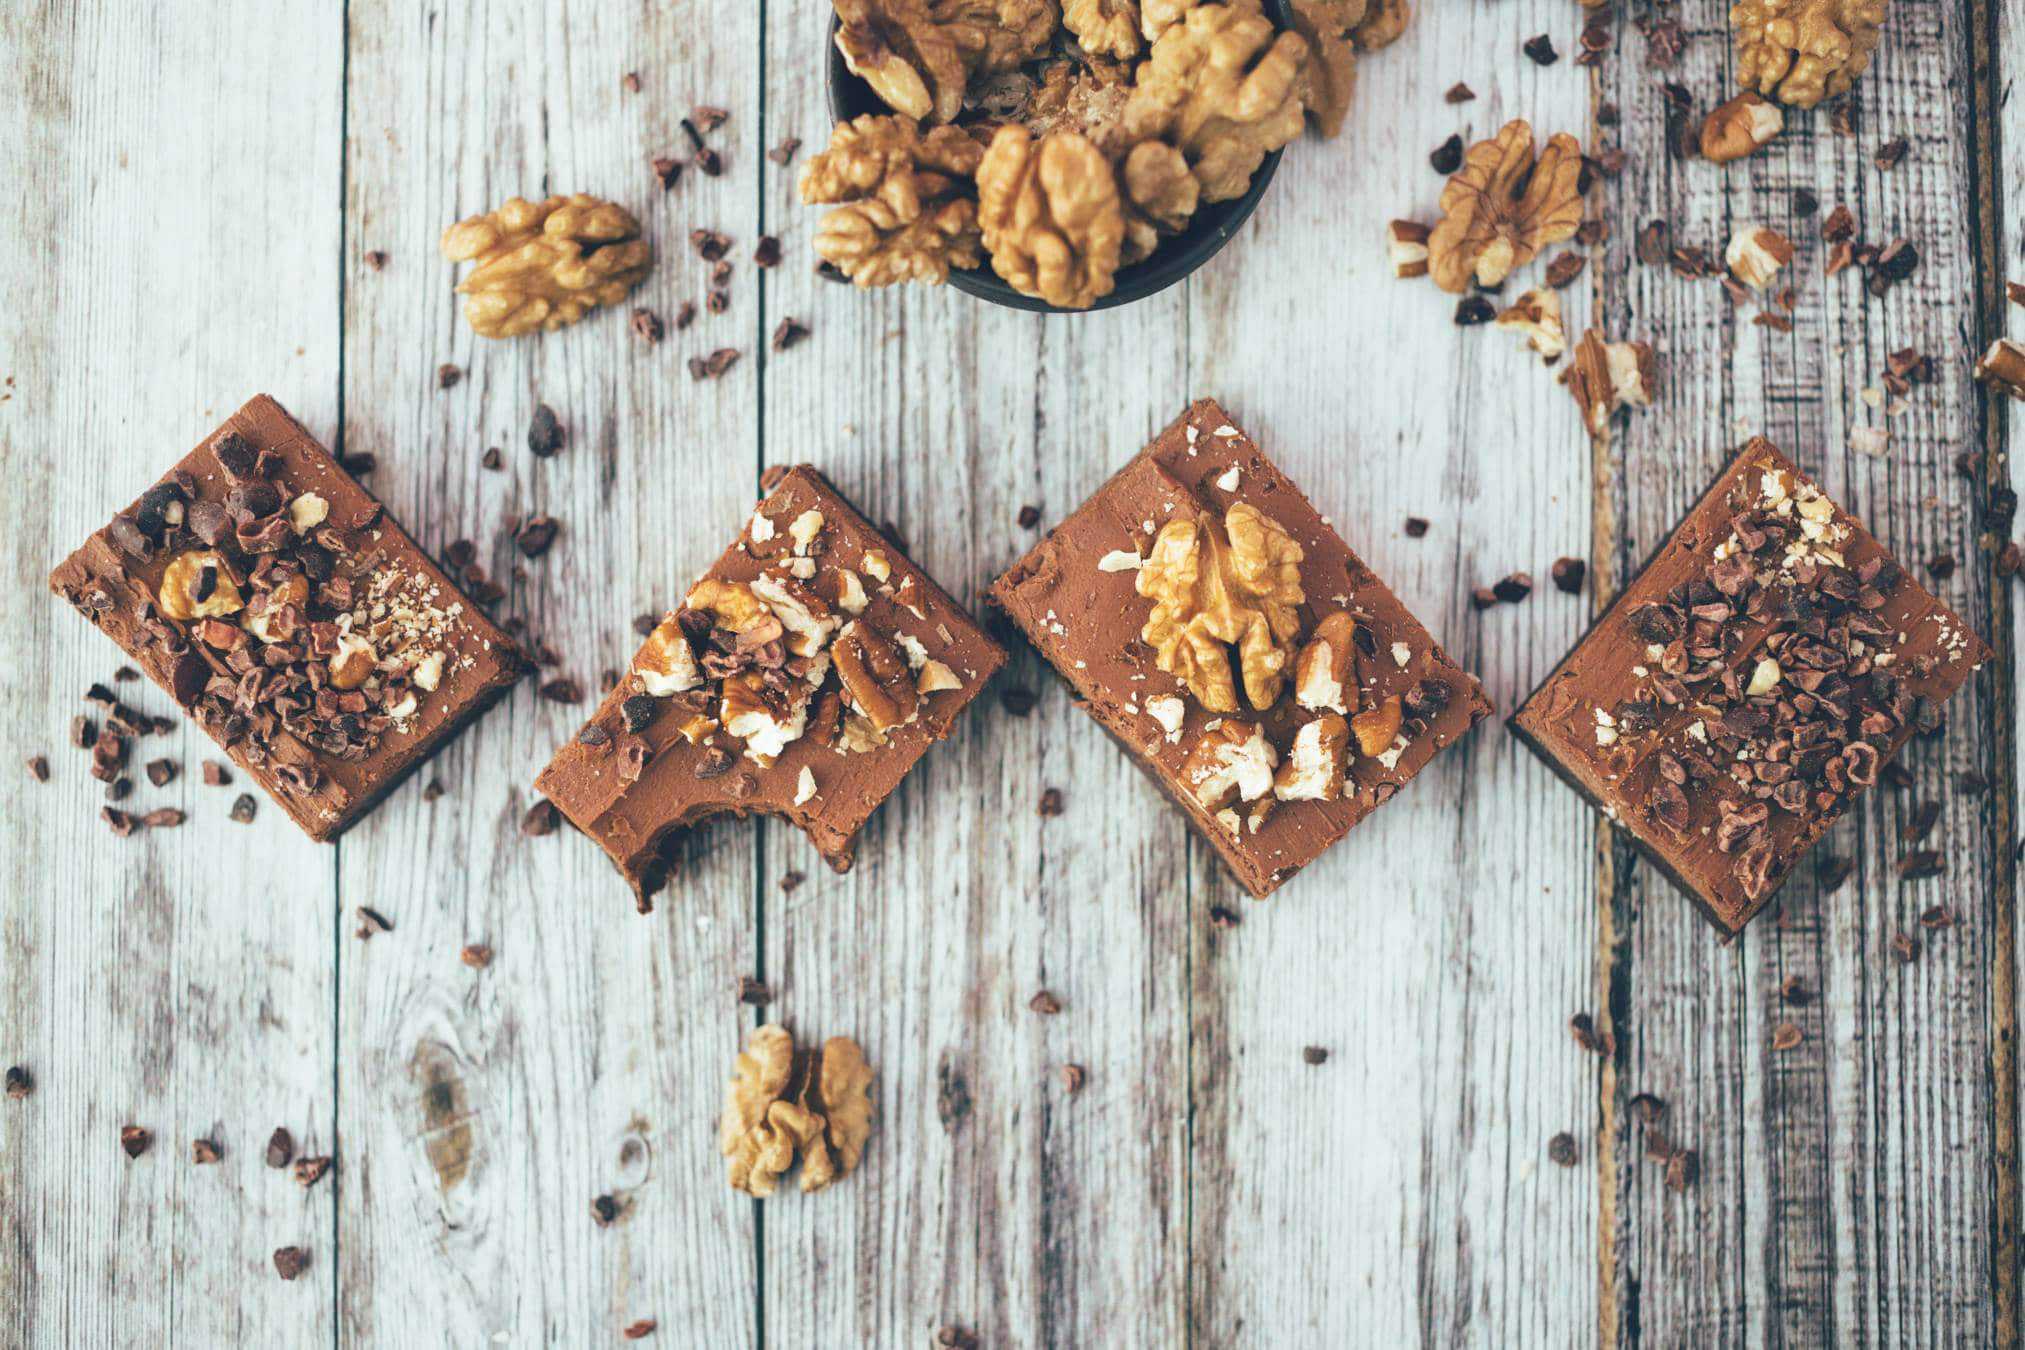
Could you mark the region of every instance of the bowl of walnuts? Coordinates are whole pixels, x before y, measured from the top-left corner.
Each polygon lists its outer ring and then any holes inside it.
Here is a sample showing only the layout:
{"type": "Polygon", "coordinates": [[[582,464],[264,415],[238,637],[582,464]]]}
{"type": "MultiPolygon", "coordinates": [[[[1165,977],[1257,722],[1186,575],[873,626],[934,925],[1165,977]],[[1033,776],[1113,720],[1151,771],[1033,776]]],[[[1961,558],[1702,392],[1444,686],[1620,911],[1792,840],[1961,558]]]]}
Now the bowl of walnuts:
{"type": "Polygon", "coordinates": [[[996,304],[1034,311],[1083,311],[1131,303],[1175,284],[1220,251],[1257,207],[1286,147],[1311,124],[1327,139],[1343,125],[1357,53],[1385,45],[1405,24],[1404,0],[832,0],[828,94],[835,125],[828,148],[810,157],[799,183],[803,202],[827,207],[814,236],[825,270],[863,287],[942,281],[996,304]]]}

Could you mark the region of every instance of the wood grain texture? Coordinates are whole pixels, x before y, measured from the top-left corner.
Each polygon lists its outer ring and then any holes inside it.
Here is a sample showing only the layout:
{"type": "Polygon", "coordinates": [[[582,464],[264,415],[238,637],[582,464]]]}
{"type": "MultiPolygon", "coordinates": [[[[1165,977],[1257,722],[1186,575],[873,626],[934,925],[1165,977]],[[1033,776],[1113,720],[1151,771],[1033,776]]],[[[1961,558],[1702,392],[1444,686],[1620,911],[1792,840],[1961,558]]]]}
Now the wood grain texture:
{"type": "MultiPolygon", "coordinates": [[[[1985,1343],[1992,1337],[1985,1198],[1996,1177],[1986,1042],[1990,992],[1988,950],[2000,907],[1988,881],[1998,850],[1989,798],[1958,790],[1962,773],[1991,774],[1999,695],[1987,670],[1951,704],[1945,737],[1907,749],[1914,787],[1872,794],[1819,848],[1856,859],[1855,874],[1829,894],[1803,869],[1782,895],[1781,912],[1720,949],[1665,883],[1620,858],[1617,909],[1629,919],[1618,1049],[1618,1284],[1626,1293],[1618,1335],[1624,1342],[1985,1343]],[[1641,1090],[1665,1099],[1668,1136],[1700,1153],[1702,1182],[1684,1196],[1667,1193],[1624,1101],[1641,1090]],[[1944,806],[1930,846],[1951,860],[1945,877],[1910,885],[1896,878],[1906,821],[1928,799],[1944,806]],[[1926,932],[1917,915],[1943,902],[1959,917],[1955,929],[1926,932]],[[1918,961],[1899,965],[1889,944],[1901,931],[1922,940],[1918,961]],[[1772,1050],[1775,1029],[1790,1021],[1806,1038],[1795,1050],[1772,1050]],[[1789,977],[1812,993],[1805,1007],[1780,998],[1789,977]]],[[[1606,67],[1600,96],[1622,108],[1622,145],[1642,168],[1617,182],[1605,317],[1614,335],[1654,340],[1663,364],[1662,399],[1624,435],[1616,480],[1619,565],[1634,570],[1738,442],[1759,431],[1786,449],[1912,567],[1942,552],[1975,556],[1975,491],[1953,464],[1976,430],[1964,337],[1975,330],[1972,238],[1959,204],[1971,190],[1967,28],[1955,6],[1898,6],[1876,64],[1856,90],[1857,134],[1834,135],[1827,111],[1790,116],[1786,133],[1765,152],[1731,169],[1666,160],[1662,92],[1635,64],[1606,67]],[[1801,247],[1788,276],[1800,290],[1790,335],[1757,325],[1713,283],[1692,283],[1634,260],[1635,231],[1651,218],[1670,221],[1675,239],[1717,254],[1744,223],[1773,225],[1801,247]],[[1867,295],[1855,270],[1824,278],[1820,218],[1795,207],[1804,188],[1827,210],[1846,200],[1867,240],[1913,239],[1924,263],[1884,300],[1867,295]],[[1938,377],[1894,416],[1866,406],[1891,352],[1904,346],[1934,354],[1938,377]],[[1849,448],[1856,426],[1888,426],[1890,446],[1876,458],[1849,448]],[[1897,169],[1876,167],[1877,148],[1904,133],[1914,145],[1897,169]]],[[[1720,31],[1696,29],[1674,78],[1696,92],[1725,87],[1732,57],[1720,31]]],[[[1991,607],[1983,568],[1931,580],[1940,595],[1987,631],[1991,607]]]]}
{"type": "MultiPolygon", "coordinates": [[[[0,23],[7,70],[0,163],[16,189],[1,214],[0,448],[11,499],[0,541],[11,598],[0,606],[0,686],[11,709],[0,808],[5,824],[4,902],[0,902],[0,1062],[26,1064],[40,1085],[28,1099],[0,1101],[0,1336],[18,1344],[313,1342],[331,1337],[333,1191],[303,1189],[261,1163],[262,1144],[277,1124],[320,1153],[332,1146],[333,855],[302,837],[270,803],[250,829],[225,818],[236,791],[202,786],[199,759],[221,755],[189,724],[133,745],[131,805],[181,807],[185,826],[115,841],[98,815],[104,792],[65,736],[89,683],[110,680],[122,654],[45,589],[48,569],[258,389],[286,385],[297,413],[328,430],[337,397],[336,267],[340,35],[316,5],[227,3],[206,10],[79,4],[9,6],[0,23]],[[311,1252],[311,1269],[293,1285],[276,1279],[269,1253],[292,1243],[311,1252]],[[119,1144],[128,1123],[153,1131],[153,1150],[129,1162],[119,1144]],[[153,757],[178,760],[183,776],[156,790],[140,772],[153,757]],[[199,1169],[189,1159],[194,1137],[216,1138],[224,1160],[199,1169]],[[35,753],[50,757],[52,781],[38,787],[18,766],[35,753]],[[232,136],[165,136],[166,126],[232,126],[232,136]]],[[[174,710],[152,685],[122,683],[121,694],[152,715],[174,710]]]]}
{"type": "Polygon", "coordinates": [[[753,498],[755,364],[699,386],[682,365],[700,346],[746,345],[759,308],[748,270],[737,279],[734,308],[652,348],[634,338],[623,309],[538,340],[487,342],[467,329],[435,242],[445,224],[516,196],[594,190],[635,210],[658,253],[651,280],[630,300],[671,318],[681,300],[703,301],[705,266],[688,246],[688,229],[708,223],[751,245],[759,171],[757,81],[725,77],[757,62],[757,18],[744,6],[699,29],[692,6],[652,13],[592,3],[521,7],[445,4],[423,18],[404,5],[352,4],[348,70],[345,435],[347,448],[381,455],[374,487],[437,549],[462,536],[510,593],[498,607],[561,657],[537,679],[575,678],[588,700],[570,707],[538,697],[531,681],[434,766],[445,795],[381,812],[342,845],[343,898],[384,909],[397,931],[341,950],[340,1108],[345,1139],[342,1329],[347,1340],[399,1340],[412,1310],[428,1304],[451,1338],[594,1343],[645,1317],[717,1346],[753,1338],[754,1212],[723,1184],[713,1120],[742,1025],[736,978],[750,960],[753,841],[734,826],[696,837],[659,912],[642,918],[602,852],[572,831],[526,839],[518,831],[535,773],[584,719],[603,671],[622,669],[638,641],[631,617],[668,608],[740,527],[753,498]],[[701,101],[726,107],[727,171],[715,180],[690,169],[665,196],[648,166],[654,155],[690,155],[678,121],[701,101]],[[538,511],[562,523],[555,546],[538,561],[518,557],[506,521],[538,511]],[[567,427],[568,445],[551,460],[530,454],[526,427],[544,401],[567,427]],[[607,1229],[593,1223],[591,1203],[613,1195],[623,1216],[607,1229]],[[493,949],[489,968],[469,969],[458,953],[474,942],[493,949]],[[466,371],[460,384],[440,390],[435,371],[445,361],[466,371]],[[480,466],[486,446],[503,450],[500,472],[480,466]],[[363,261],[370,249],[391,255],[381,271],[363,261]]]}

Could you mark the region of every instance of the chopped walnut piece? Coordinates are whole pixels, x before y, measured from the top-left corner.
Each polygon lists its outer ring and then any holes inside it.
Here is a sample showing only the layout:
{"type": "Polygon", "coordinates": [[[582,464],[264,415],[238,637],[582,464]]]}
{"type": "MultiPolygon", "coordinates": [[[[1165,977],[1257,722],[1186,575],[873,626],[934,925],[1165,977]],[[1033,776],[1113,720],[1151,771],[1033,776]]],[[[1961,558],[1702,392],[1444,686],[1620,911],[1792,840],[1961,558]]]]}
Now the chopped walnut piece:
{"type": "Polygon", "coordinates": [[[1768,227],[1746,224],[1735,233],[1726,249],[1725,260],[1730,272],[1739,282],[1753,290],[1763,290],[1794,256],[1794,246],[1782,235],[1768,227]]]}
{"type": "Polygon", "coordinates": [[[1181,150],[1200,184],[1204,201],[1214,203],[1242,196],[1266,155],[1297,138],[1303,126],[1302,88],[1310,48],[1297,32],[1278,32],[1264,15],[1246,4],[1201,4],[1164,32],[1136,73],[1136,86],[1125,110],[1124,129],[1133,140],[1161,139],[1181,150]]]}
{"type": "Polygon", "coordinates": [[[1221,522],[1209,513],[1175,518],[1161,528],[1135,581],[1137,592],[1155,601],[1140,637],[1154,648],[1158,668],[1182,680],[1205,709],[1216,712],[1238,711],[1228,647],[1236,646],[1246,695],[1254,708],[1265,711],[1278,699],[1300,626],[1298,608],[1304,601],[1299,570],[1304,552],[1283,527],[1247,502],[1233,503],[1221,522]]]}
{"type": "Polygon", "coordinates": [[[887,105],[902,115],[931,123],[950,123],[961,110],[969,73],[954,36],[935,20],[924,0],[832,0],[838,19],[835,42],[849,69],[864,80],[887,105]]]}
{"type": "Polygon", "coordinates": [[[1272,792],[1278,756],[1256,724],[1228,718],[1206,732],[1184,758],[1180,778],[1203,808],[1215,813],[1235,800],[1256,802],[1272,792]]]}
{"type": "Polygon", "coordinates": [[[860,287],[884,286],[910,280],[944,283],[951,267],[973,269],[982,263],[975,201],[968,196],[983,150],[968,133],[953,127],[936,127],[925,132],[904,116],[863,116],[835,127],[828,150],[812,156],[801,177],[800,198],[808,204],[836,204],[816,226],[815,252],[860,287]]]}
{"type": "Polygon", "coordinates": [[[1387,256],[1396,277],[1403,279],[1419,278],[1429,274],[1429,241],[1431,233],[1430,227],[1418,222],[1393,219],[1387,226],[1387,256]]]}
{"type": "Polygon", "coordinates": [[[1062,25],[1074,36],[1082,50],[1091,56],[1129,60],[1139,55],[1143,46],[1139,0],[1063,0],[1062,25]]]}
{"type": "Polygon", "coordinates": [[[1812,108],[1826,98],[1847,92],[1870,63],[1888,7],[1887,0],[1737,0],[1729,14],[1735,37],[1738,81],[1743,87],[1773,97],[1792,107],[1812,108]]]}
{"type": "Polygon", "coordinates": [[[646,274],[654,256],[634,217],[618,205],[587,194],[551,197],[534,204],[516,196],[494,212],[465,219],[445,229],[439,248],[447,260],[477,262],[456,290],[467,296],[464,314],[473,331],[487,338],[510,338],[540,329],[552,331],[577,321],[594,308],[618,303],[646,274]]]}
{"type": "Polygon", "coordinates": [[[1331,712],[1303,725],[1274,778],[1274,796],[1281,801],[1319,800],[1332,801],[1342,797],[1345,778],[1345,765],[1350,732],[1349,724],[1343,716],[1331,712]]]}
{"type": "Polygon", "coordinates": [[[1777,137],[1784,129],[1784,115],[1780,107],[1754,92],[1746,91],[1720,106],[1705,119],[1700,130],[1700,151],[1704,158],[1715,163],[1728,163],[1744,158],[1777,137]]]}
{"type": "Polygon", "coordinates": [[[222,555],[214,550],[187,550],[170,561],[164,572],[157,594],[159,608],[164,616],[179,621],[222,617],[240,611],[245,602],[222,555]]]}
{"type": "Polygon", "coordinates": [[[1301,649],[1295,663],[1294,692],[1297,705],[1312,711],[1329,711],[1347,715],[1357,698],[1355,672],[1354,621],[1346,611],[1334,611],[1317,623],[1309,640],[1301,649]]]}
{"type": "Polygon", "coordinates": [[[1530,347],[1540,354],[1545,363],[1551,365],[1565,353],[1567,345],[1559,294],[1550,288],[1534,287],[1521,294],[1513,305],[1497,314],[1497,327],[1512,329],[1521,333],[1530,347]]]}
{"type": "Polygon", "coordinates": [[[1620,407],[1649,405],[1654,382],[1654,357],[1651,345],[1641,342],[1607,343],[1597,329],[1590,329],[1575,347],[1572,361],[1559,378],[1577,402],[1591,436],[1607,442],[1611,415],[1620,407]]]}
{"type": "Polygon", "coordinates": [[[905,659],[893,642],[865,621],[855,618],[837,634],[832,650],[835,669],[846,694],[856,710],[879,736],[912,720],[918,710],[920,697],[905,659]]]}
{"type": "MultiPolygon", "coordinates": [[[[1410,0],[1366,0],[1364,17],[1351,28],[1351,35],[1358,49],[1368,52],[1379,50],[1395,41],[1403,34],[1411,18],[1410,0]]],[[[1351,7],[1355,8],[1356,0],[1349,0],[1351,7]]]]}
{"type": "Polygon", "coordinates": [[[1437,284],[1451,293],[1463,293],[1472,282],[1485,287],[1500,286],[1516,267],[1532,260],[1545,246],[1571,238],[1582,224],[1582,154],[1576,139],[1564,133],[1553,135],[1536,157],[1532,130],[1524,120],[1513,120],[1495,138],[1469,147],[1463,166],[1450,180],[1439,201],[1445,216],[1430,237],[1430,271],[1437,284]]]}
{"type": "Polygon", "coordinates": [[[995,271],[1018,291],[1062,308],[1085,308],[1112,290],[1124,239],[1124,218],[1114,169],[1090,141],[1076,133],[1058,132],[1037,142],[1023,126],[1009,125],[999,128],[977,169],[978,219],[995,271]]]}
{"type": "Polygon", "coordinates": [[[1354,733],[1360,750],[1367,757],[1378,758],[1391,748],[1398,735],[1403,719],[1401,697],[1394,695],[1350,719],[1350,729],[1354,733]]]}
{"type": "Polygon", "coordinates": [[[1975,365],[1973,374],[1976,379],[2016,399],[2025,400],[2025,345],[2005,337],[1996,340],[1975,365]]]}

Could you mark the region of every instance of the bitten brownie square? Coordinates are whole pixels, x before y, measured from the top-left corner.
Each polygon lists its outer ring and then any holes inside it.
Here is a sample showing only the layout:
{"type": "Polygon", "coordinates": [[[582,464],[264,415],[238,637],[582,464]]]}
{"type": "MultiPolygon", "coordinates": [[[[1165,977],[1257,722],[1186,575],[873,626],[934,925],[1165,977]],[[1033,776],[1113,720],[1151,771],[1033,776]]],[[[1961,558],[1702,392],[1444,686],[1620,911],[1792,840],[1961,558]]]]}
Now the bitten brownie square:
{"type": "Polygon", "coordinates": [[[306,833],[320,841],[334,839],[510,687],[525,667],[515,643],[472,604],[359,483],[273,399],[256,396],[51,573],[50,587],[86,615],[183,707],[306,833]]]}
{"type": "Polygon", "coordinates": [[[1692,898],[1725,935],[1734,935],[1761,909],[1804,854],[1914,733],[1938,730],[1941,705],[1991,653],[1963,620],[1920,586],[1874,537],[1768,443],[1758,438],[1731,462],[1638,577],[1510,720],[1513,730],[1575,788],[1629,832],[1648,857],[1692,898]]]}
{"type": "Polygon", "coordinates": [[[1088,711],[1136,757],[1254,896],[1263,898],[1343,836],[1492,709],[1482,692],[1214,400],[1199,400],[994,585],[990,596],[1073,688],[1088,711]]]}
{"type": "Polygon", "coordinates": [[[667,878],[672,849],[683,831],[715,815],[775,814],[804,831],[833,870],[849,870],[859,830],[1005,662],[1006,654],[961,607],[863,518],[815,469],[803,465],[784,472],[730,546],[653,631],[595,714],[540,774],[535,785],[561,812],[605,849],[634,888],[643,912],[667,878]]]}

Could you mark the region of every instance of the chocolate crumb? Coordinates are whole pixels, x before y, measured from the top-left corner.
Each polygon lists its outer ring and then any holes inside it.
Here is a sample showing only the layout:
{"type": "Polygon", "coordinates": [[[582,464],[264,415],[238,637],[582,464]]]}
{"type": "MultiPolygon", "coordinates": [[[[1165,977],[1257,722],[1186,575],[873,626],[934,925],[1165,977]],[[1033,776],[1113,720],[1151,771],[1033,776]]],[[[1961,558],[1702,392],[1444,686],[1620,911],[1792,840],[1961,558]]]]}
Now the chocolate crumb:
{"type": "Polygon", "coordinates": [[[460,961],[468,967],[475,969],[483,969],[489,967],[493,958],[492,948],[483,944],[468,944],[460,950],[460,961]]]}
{"type": "Polygon", "coordinates": [[[693,301],[684,301],[678,308],[675,320],[675,326],[678,331],[687,329],[693,322],[696,312],[696,307],[693,301]]]}
{"type": "Polygon", "coordinates": [[[1050,991],[1044,989],[1034,994],[1027,1005],[1031,1011],[1046,1016],[1060,1014],[1063,1006],[1058,998],[1050,991]]]}
{"type": "Polygon", "coordinates": [[[1304,1046],[1302,1053],[1302,1059],[1307,1065],[1314,1066],[1322,1064],[1329,1058],[1329,1052],[1326,1048],[1314,1045],[1304,1046]]]}
{"type": "Polygon", "coordinates": [[[1896,166],[1904,159],[1910,148],[1909,141],[1901,135],[1886,142],[1876,152],[1874,162],[1879,170],[1888,171],[1896,166]]]}
{"type": "Polygon", "coordinates": [[[1901,841],[1914,844],[1924,839],[1938,822],[1942,808],[1939,800],[1931,800],[1917,806],[1910,815],[1901,831],[1901,841]]]}
{"type": "Polygon", "coordinates": [[[1573,1167],[1578,1161],[1578,1149],[1574,1137],[1566,1132],[1559,1132],[1550,1139],[1548,1147],[1548,1155],[1551,1161],[1563,1167],[1573,1167]]]}
{"type": "Polygon", "coordinates": [[[621,79],[622,90],[628,93],[638,93],[643,85],[638,72],[627,72],[621,79]]]}
{"type": "Polygon", "coordinates": [[[673,188],[679,180],[684,166],[683,161],[667,156],[660,156],[650,159],[650,169],[658,180],[665,191],[673,188]]]}
{"type": "Polygon", "coordinates": [[[551,546],[559,528],[558,524],[552,517],[545,514],[536,514],[525,520],[514,533],[514,541],[520,553],[525,557],[531,559],[544,555],[551,546]]]}
{"type": "Polygon", "coordinates": [[[5,1094],[8,1098],[17,1100],[24,1099],[34,1091],[34,1080],[30,1071],[23,1065],[13,1065],[8,1067],[5,1073],[5,1094]]]}
{"type": "Polygon", "coordinates": [[[739,358],[741,354],[736,348],[722,348],[713,352],[707,357],[691,357],[688,366],[693,379],[699,381],[721,377],[739,358]]]}
{"type": "Polygon", "coordinates": [[[1430,166],[1439,174],[1452,175],[1460,168],[1464,154],[1464,144],[1460,134],[1453,134],[1429,155],[1430,166]]]}
{"type": "Polygon", "coordinates": [[[1493,607],[1499,603],[1499,598],[1491,588],[1485,587],[1477,587],[1472,590],[1471,597],[1473,608],[1479,611],[1486,610],[1493,607]]]}
{"type": "Polygon", "coordinates": [[[272,1260],[280,1278],[285,1281],[293,1281],[299,1277],[308,1265],[308,1254],[299,1246],[288,1246],[277,1249],[273,1254],[272,1260]]]}
{"type": "Polygon", "coordinates": [[[198,1138],[192,1142],[192,1162],[196,1165],[206,1165],[218,1163],[222,1156],[222,1151],[216,1141],[206,1138],[198,1138]]]}
{"type": "Polygon", "coordinates": [[[792,347],[808,336],[811,330],[804,322],[790,316],[782,319],[773,332],[770,343],[771,351],[782,352],[792,347]]]}
{"type": "Polygon", "coordinates": [[[137,1125],[128,1125],[121,1128],[120,1135],[121,1147],[129,1159],[136,1159],[147,1151],[152,1143],[152,1135],[150,1131],[137,1125]]]}
{"type": "Polygon", "coordinates": [[[436,384],[439,389],[448,389],[455,386],[461,381],[463,373],[459,367],[451,363],[444,363],[439,365],[436,372],[436,384]]]}
{"type": "Polygon", "coordinates": [[[800,138],[790,136],[785,138],[767,153],[767,158],[776,165],[784,167],[793,160],[801,145],[800,138]]]}
{"type": "Polygon", "coordinates": [[[377,456],[369,452],[355,452],[338,456],[338,463],[343,470],[355,478],[371,474],[377,467],[377,456]]]}
{"type": "Polygon", "coordinates": [[[535,801],[526,813],[519,828],[524,836],[537,837],[548,835],[557,828],[559,812],[550,800],[543,798],[535,801]]]}
{"type": "Polygon", "coordinates": [[[1049,787],[1041,795],[1038,807],[1038,814],[1045,818],[1061,816],[1064,808],[1063,794],[1059,788],[1049,787]]]}
{"type": "Polygon", "coordinates": [[[1614,1048],[1607,1034],[1597,1032],[1591,1016],[1585,1012],[1577,1012],[1569,1021],[1570,1034],[1581,1048],[1592,1053],[1608,1056],[1614,1048]]]}
{"type": "Polygon", "coordinates": [[[539,685],[539,693],[544,699],[564,705],[574,705],[582,702],[583,696],[581,687],[577,681],[568,677],[559,677],[539,685]]]}
{"type": "Polygon", "coordinates": [[[357,908],[362,921],[361,926],[357,931],[357,936],[361,939],[369,939],[379,932],[392,932],[394,927],[386,917],[374,908],[362,905],[357,908]]]}
{"type": "Polygon", "coordinates": [[[125,838],[131,836],[138,826],[134,816],[109,805],[101,808],[101,815],[116,837],[125,838]]]}
{"type": "Polygon", "coordinates": [[[706,296],[705,308],[710,314],[721,314],[727,312],[730,302],[730,298],[727,291],[720,289],[712,289],[706,296]]]}
{"type": "Polygon", "coordinates": [[[765,1006],[773,1001],[774,995],[769,985],[751,976],[741,976],[739,980],[738,1001],[743,1004],[754,1006],[765,1006]]]}
{"type": "Polygon", "coordinates": [[[1555,561],[1551,569],[1551,578],[1557,589],[1566,594],[1579,594],[1582,589],[1586,575],[1586,562],[1580,558],[1564,557],[1555,561]]]}
{"type": "Polygon", "coordinates": [[[432,803],[440,798],[445,794],[445,790],[439,779],[431,778],[422,791],[422,798],[425,803],[432,803]]]}
{"type": "Polygon", "coordinates": [[[933,1335],[932,1344],[938,1350],[977,1350],[979,1343],[977,1335],[962,1327],[952,1324],[939,1327],[933,1335]]]}
{"type": "Polygon", "coordinates": [[[722,156],[716,149],[706,147],[697,151],[695,162],[699,171],[708,177],[716,177],[721,174],[723,166],[722,156]]]}
{"type": "Polygon", "coordinates": [[[1549,35],[1545,33],[1541,33],[1523,43],[1522,50],[1527,57],[1542,67],[1552,66],[1559,58],[1549,35]]]}
{"type": "Polygon", "coordinates": [[[697,105],[691,111],[690,118],[702,132],[707,133],[714,131],[728,119],[729,115],[726,109],[713,105],[697,105]]]}
{"type": "Polygon", "coordinates": [[[1549,264],[1545,273],[1545,281],[1552,288],[1561,289],[1571,284],[1585,268],[1587,263],[1586,256],[1571,251],[1559,254],[1549,264]]]}
{"type": "Polygon", "coordinates": [[[181,809],[164,807],[149,811],[141,817],[141,823],[150,828],[176,828],[185,822],[185,814],[181,809]]]}
{"type": "Polygon", "coordinates": [[[1681,1194],[1698,1179],[1698,1155],[1692,1150],[1677,1150],[1667,1161],[1665,1167],[1665,1183],[1668,1189],[1681,1194]]]}
{"type": "Polygon", "coordinates": [[[1832,893],[1840,887],[1855,870],[1854,858],[1823,854],[1817,858],[1815,869],[1817,882],[1824,893],[1832,893]]]}
{"type": "Polygon", "coordinates": [[[144,771],[151,784],[157,788],[164,787],[178,775],[178,767],[175,762],[166,758],[161,758],[146,763],[144,771]]]}
{"type": "Polygon", "coordinates": [[[544,402],[537,405],[531,420],[527,436],[527,443],[530,450],[537,458],[550,458],[557,454],[565,444],[566,434],[552,408],[544,402]]]}
{"type": "Polygon", "coordinates": [[[1931,930],[1953,927],[1956,919],[1951,909],[1945,904],[1936,904],[1923,911],[1919,917],[1919,921],[1922,926],[1931,930]]]}
{"type": "Polygon", "coordinates": [[[1811,1001],[1812,995],[1803,979],[1798,974],[1789,974],[1782,982],[1780,988],[1781,1001],[1793,1006],[1804,1006],[1811,1001]]]}
{"type": "Polygon", "coordinates": [[[229,818],[236,823],[250,823],[255,817],[257,806],[255,799],[249,794],[241,794],[235,800],[229,812],[229,818]]]}

